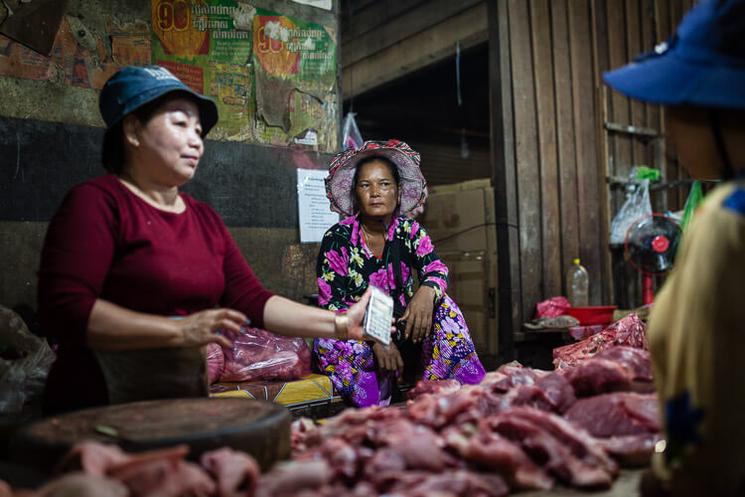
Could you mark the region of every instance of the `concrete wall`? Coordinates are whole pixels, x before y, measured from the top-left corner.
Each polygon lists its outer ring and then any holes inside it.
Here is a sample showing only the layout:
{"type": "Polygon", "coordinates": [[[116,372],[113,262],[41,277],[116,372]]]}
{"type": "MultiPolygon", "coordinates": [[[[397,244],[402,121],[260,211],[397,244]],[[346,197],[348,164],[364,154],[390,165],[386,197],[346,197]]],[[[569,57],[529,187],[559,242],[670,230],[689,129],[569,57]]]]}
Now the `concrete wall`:
{"type": "MultiPolygon", "coordinates": [[[[126,26],[133,30],[149,28],[151,6],[149,0],[69,0],[64,28],[74,30],[75,42],[60,48],[56,45],[51,57],[60,64],[48,66],[45,73],[19,75],[14,61],[19,57],[19,47],[0,34],[0,139],[0,305],[12,307],[24,304],[35,308],[36,276],[40,251],[48,222],[68,189],[81,181],[104,173],[99,161],[103,125],[97,109],[98,87],[115,68],[111,66],[111,26],[126,26]],[[66,64],[79,63],[82,56],[88,68],[86,84],[72,85],[62,72],[69,69],[66,64]]],[[[268,146],[254,143],[207,140],[205,154],[196,177],[185,189],[197,198],[213,205],[224,218],[248,262],[269,289],[296,299],[314,291],[315,260],[318,248],[316,244],[300,244],[297,223],[296,168],[325,168],[330,155],[311,150],[268,146]]],[[[331,12],[283,0],[258,0],[250,4],[289,16],[318,23],[338,31],[338,0],[331,12]]],[[[22,50],[25,62],[35,62],[44,68],[49,59],[22,50]]]]}

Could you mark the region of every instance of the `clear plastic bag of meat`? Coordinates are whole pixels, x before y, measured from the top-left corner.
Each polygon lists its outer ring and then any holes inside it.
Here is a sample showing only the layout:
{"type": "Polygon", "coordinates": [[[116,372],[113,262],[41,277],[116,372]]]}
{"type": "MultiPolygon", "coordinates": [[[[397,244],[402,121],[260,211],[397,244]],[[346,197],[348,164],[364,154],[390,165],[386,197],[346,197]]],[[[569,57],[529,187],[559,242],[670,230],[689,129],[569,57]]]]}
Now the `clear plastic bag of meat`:
{"type": "Polygon", "coordinates": [[[42,395],[46,377],[55,359],[55,355],[44,339],[37,337],[30,332],[20,316],[11,310],[0,306],[0,414],[7,414],[20,412],[25,404],[42,395]]]}
{"type": "Polygon", "coordinates": [[[220,378],[224,370],[225,360],[223,350],[221,346],[215,343],[209,343],[206,348],[207,372],[208,382],[211,384],[217,382],[220,378]]]}
{"type": "Polygon", "coordinates": [[[263,380],[292,380],[300,378],[311,373],[311,357],[309,348],[303,339],[282,337],[261,329],[249,327],[243,327],[240,333],[234,337],[232,347],[223,349],[224,359],[224,365],[220,380],[226,382],[241,382],[263,380]]]}

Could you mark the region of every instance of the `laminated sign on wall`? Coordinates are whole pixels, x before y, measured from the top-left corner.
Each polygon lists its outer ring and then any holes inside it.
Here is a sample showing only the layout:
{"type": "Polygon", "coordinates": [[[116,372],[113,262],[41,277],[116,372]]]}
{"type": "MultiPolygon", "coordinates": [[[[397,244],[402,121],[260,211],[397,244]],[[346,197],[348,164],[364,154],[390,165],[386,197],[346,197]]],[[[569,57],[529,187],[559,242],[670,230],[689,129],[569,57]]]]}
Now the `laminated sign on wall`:
{"type": "Polygon", "coordinates": [[[326,194],[324,180],[328,173],[324,170],[297,169],[298,178],[297,183],[300,233],[301,243],[321,242],[326,230],[338,222],[339,216],[330,210],[330,204],[326,194]]]}

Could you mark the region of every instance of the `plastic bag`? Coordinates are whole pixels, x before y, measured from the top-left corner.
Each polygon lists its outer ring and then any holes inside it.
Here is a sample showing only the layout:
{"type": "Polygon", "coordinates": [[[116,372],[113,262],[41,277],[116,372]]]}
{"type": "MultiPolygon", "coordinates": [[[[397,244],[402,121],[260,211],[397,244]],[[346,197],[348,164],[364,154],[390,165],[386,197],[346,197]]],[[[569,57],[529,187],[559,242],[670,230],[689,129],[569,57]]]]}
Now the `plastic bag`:
{"type": "Polygon", "coordinates": [[[632,190],[627,196],[626,200],[621,208],[615,216],[612,221],[610,232],[610,243],[616,245],[623,244],[629,227],[636,221],[652,215],[652,210],[649,192],[649,180],[644,180],[639,184],[634,186],[632,190]]]}
{"type": "Polygon", "coordinates": [[[363,140],[355,119],[355,113],[350,112],[345,117],[343,125],[343,138],[342,145],[344,150],[353,149],[358,149],[363,144],[363,140]]]}
{"type": "Polygon", "coordinates": [[[571,306],[570,302],[564,296],[557,296],[541,302],[536,305],[536,312],[535,319],[546,318],[553,318],[567,314],[567,311],[571,306]]]}
{"type": "Polygon", "coordinates": [[[0,414],[19,413],[25,404],[41,396],[47,375],[55,359],[55,355],[45,340],[32,334],[18,314],[7,308],[0,306],[0,414]]]}
{"type": "Polygon", "coordinates": [[[224,371],[225,359],[222,347],[215,343],[209,343],[207,346],[207,352],[206,356],[207,364],[207,375],[209,384],[217,382],[224,371]]]}
{"type": "Polygon", "coordinates": [[[685,231],[696,209],[701,203],[703,200],[703,195],[701,182],[697,180],[693,182],[693,183],[685,204],[683,217],[680,224],[681,228],[681,231],[685,231]]]}
{"type": "Polygon", "coordinates": [[[293,380],[311,373],[311,358],[310,351],[305,341],[301,338],[288,338],[276,335],[262,329],[247,327],[243,327],[238,335],[234,337],[232,347],[223,349],[225,361],[224,368],[220,378],[221,381],[238,382],[264,380],[293,380]]]}

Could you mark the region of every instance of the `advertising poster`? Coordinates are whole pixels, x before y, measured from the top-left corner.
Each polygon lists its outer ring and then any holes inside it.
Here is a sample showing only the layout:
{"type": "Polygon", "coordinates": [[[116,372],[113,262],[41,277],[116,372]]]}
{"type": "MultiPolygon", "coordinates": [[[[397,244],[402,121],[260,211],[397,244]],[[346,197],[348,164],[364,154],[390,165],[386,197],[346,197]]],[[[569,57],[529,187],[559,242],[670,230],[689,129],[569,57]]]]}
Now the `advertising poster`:
{"type": "Polygon", "coordinates": [[[256,142],[281,146],[301,145],[322,152],[336,151],[338,129],[336,87],[337,70],[336,49],[336,35],[333,29],[256,8],[247,2],[238,0],[151,0],[152,18],[152,61],[167,68],[195,90],[213,98],[219,107],[220,121],[209,137],[216,139],[256,142]]]}
{"type": "Polygon", "coordinates": [[[249,65],[251,53],[251,23],[255,10],[248,3],[231,0],[152,0],[152,61],[167,68],[193,89],[214,99],[219,109],[220,121],[210,135],[213,139],[251,140],[251,124],[253,113],[251,94],[252,79],[249,65]]]}
{"type": "Polygon", "coordinates": [[[336,150],[338,128],[336,110],[337,106],[335,88],[337,71],[336,50],[336,33],[330,28],[257,9],[253,22],[253,61],[257,115],[255,133],[259,142],[279,145],[302,144],[323,152],[331,152],[336,150]]]}

